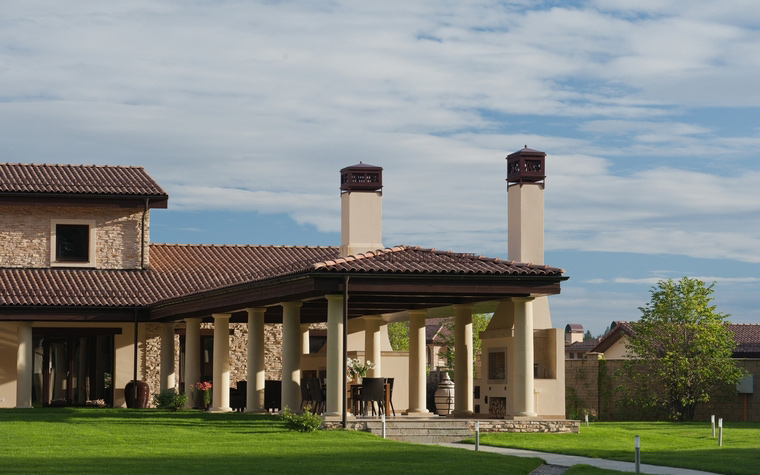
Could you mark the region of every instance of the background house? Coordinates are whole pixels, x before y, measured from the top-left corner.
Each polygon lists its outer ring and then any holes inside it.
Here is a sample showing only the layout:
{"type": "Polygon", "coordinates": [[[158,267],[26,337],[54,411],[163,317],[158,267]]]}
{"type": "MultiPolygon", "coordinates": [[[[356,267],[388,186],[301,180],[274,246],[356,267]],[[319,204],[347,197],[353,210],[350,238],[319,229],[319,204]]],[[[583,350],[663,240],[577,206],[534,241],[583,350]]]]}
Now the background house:
{"type": "MultiPolygon", "coordinates": [[[[613,321],[608,332],[585,356],[582,360],[566,360],[566,383],[568,414],[578,415],[583,411],[607,420],[635,417],[647,417],[647,414],[622,406],[620,397],[616,394],[616,388],[623,382],[614,375],[626,357],[633,357],[626,348],[627,339],[635,330],[631,322],[613,321]]],[[[737,346],[731,355],[746,375],[744,380],[738,385],[736,394],[727,401],[713,399],[710,403],[697,405],[695,420],[706,420],[714,413],[727,420],[738,421],[760,421],[760,397],[758,385],[760,378],[760,324],[729,324],[728,328],[733,333],[737,346]]]]}

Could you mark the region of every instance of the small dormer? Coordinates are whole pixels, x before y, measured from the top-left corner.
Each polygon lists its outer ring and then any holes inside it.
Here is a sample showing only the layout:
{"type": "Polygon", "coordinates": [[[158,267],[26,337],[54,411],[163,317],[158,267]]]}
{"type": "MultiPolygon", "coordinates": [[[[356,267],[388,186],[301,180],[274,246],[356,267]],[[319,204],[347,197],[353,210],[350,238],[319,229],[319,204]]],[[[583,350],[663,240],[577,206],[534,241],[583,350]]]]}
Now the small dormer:
{"type": "Polygon", "coordinates": [[[531,149],[526,146],[524,148],[507,156],[508,180],[508,187],[517,184],[522,185],[526,183],[539,183],[543,184],[546,177],[545,168],[545,161],[546,153],[531,149]]]}

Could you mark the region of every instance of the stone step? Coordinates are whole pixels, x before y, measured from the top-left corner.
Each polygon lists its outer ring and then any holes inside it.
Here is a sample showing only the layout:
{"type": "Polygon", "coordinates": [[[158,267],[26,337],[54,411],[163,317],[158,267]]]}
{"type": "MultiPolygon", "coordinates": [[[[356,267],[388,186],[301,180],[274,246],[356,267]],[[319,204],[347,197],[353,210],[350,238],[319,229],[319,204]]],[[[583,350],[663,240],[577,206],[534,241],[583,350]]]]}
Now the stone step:
{"type": "MultiPolygon", "coordinates": [[[[386,438],[396,440],[418,443],[439,443],[456,442],[469,437],[474,436],[467,421],[420,421],[402,421],[404,422],[390,421],[386,421],[386,438]]],[[[378,436],[382,436],[382,422],[378,421],[366,421],[366,431],[378,436]]]]}

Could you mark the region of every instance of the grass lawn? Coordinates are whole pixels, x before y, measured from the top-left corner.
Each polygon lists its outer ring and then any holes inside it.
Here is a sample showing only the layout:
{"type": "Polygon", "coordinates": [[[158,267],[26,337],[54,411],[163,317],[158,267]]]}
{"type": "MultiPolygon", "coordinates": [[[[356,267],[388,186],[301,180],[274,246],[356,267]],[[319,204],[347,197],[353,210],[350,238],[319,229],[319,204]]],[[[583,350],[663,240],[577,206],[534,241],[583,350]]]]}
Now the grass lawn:
{"type": "Polygon", "coordinates": [[[220,473],[332,474],[339,473],[383,474],[392,473],[435,474],[443,473],[492,474],[528,474],[543,461],[449,448],[396,442],[353,431],[319,431],[308,434],[290,432],[273,416],[228,413],[213,414],[197,411],[170,413],[154,410],[100,409],[0,409],[0,472],[5,473],[220,473]]]}
{"type": "Polygon", "coordinates": [[[657,422],[598,422],[581,428],[580,434],[531,434],[519,433],[481,434],[481,444],[516,448],[634,462],[634,436],[639,435],[641,439],[641,463],[688,468],[733,475],[755,475],[760,473],[760,423],[724,423],[723,446],[718,448],[717,438],[712,438],[710,424],[705,422],[681,423],[657,422]]]}

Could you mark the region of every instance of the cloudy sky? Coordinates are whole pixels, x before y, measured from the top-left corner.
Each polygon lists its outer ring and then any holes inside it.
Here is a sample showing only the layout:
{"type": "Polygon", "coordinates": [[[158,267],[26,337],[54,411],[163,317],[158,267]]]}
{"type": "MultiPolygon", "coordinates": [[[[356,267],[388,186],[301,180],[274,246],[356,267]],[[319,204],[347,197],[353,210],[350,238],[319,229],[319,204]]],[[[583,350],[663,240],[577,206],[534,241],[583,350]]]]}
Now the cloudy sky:
{"type": "Polygon", "coordinates": [[[737,323],[760,323],[760,6],[757,0],[461,1],[232,1],[126,0],[122,2],[3,0],[0,11],[0,152],[6,162],[142,165],[170,193],[170,209],[152,213],[153,242],[339,245],[339,169],[360,161],[384,167],[384,245],[407,244],[506,257],[506,155],[525,146],[547,152],[546,224],[547,264],[564,268],[571,278],[551,301],[554,324],[581,323],[596,335],[613,320],[635,320],[657,279],[690,276],[716,282],[715,303],[737,323]]]}

